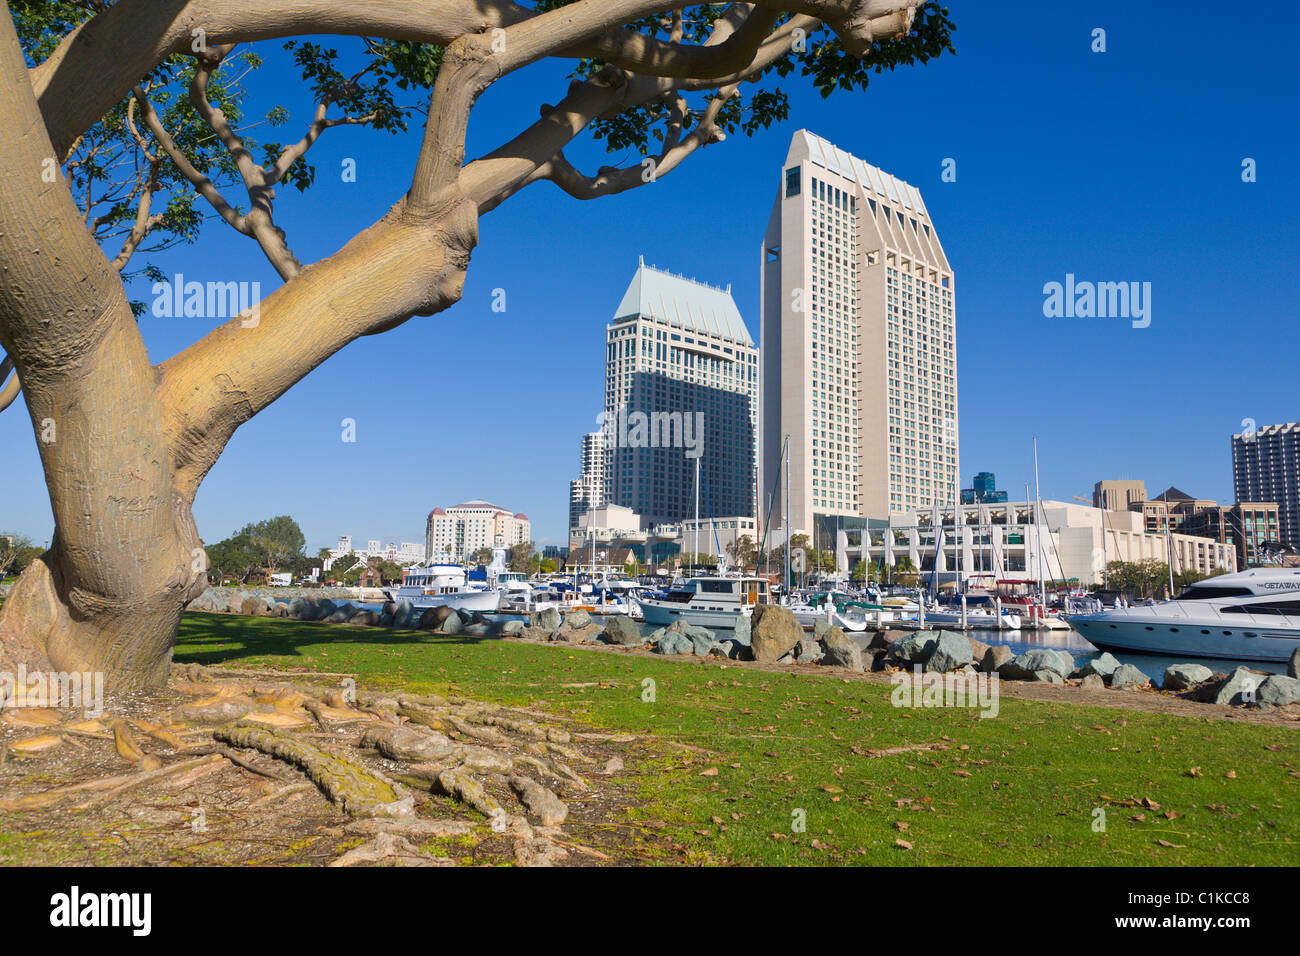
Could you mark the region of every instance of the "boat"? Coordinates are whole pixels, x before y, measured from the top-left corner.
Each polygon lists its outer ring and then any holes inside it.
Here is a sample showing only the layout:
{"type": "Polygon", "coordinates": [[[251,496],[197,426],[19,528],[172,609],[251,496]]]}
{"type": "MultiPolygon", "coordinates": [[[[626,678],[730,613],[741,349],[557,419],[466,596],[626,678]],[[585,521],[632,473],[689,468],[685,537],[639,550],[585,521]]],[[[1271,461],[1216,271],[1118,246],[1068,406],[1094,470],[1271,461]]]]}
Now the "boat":
{"type": "MultiPolygon", "coordinates": [[[[1022,625],[1020,616],[1005,608],[1001,609],[1000,614],[993,610],[983,610],[968,607],[965,613],[965,626],[970,629],[987,630],[1020,630],[1022,625]]],[[[924,609],[924,624],[929,625],[944,625],[961,626],[963,622],[963,615],[960,609],[954,610],[937,607],[924,609]]],[[[919,614],[903,616],[901,620],[919,623],[919,614]]]]}
{"type": "Polygon", "coordinates": [[[712,629],[735,629],[737,618],[751,616],[756,605],[770,603],[770,594],[767,579],[758,577],[741,577],[704,576],[692,578],[672,588],[660,597],[643,594],[633,598],[640,607],[645,623],[655,626],[665,626],[680,620],[688,625],[697,625],[712,629]]]}
{"type": "Polygon", "coordinates": [[[388,591],[390,599],[397,602],[410,601],[414,607],[423,609],[444,606],[459,610],[489,613],[497,611],[503,591],[499,589],[467,586],[467,575],[464,567],[448,564],[423,564],[403,569],[402,585],[388,591]]]}
{"type": "Polygon", "coordinates": [[[1097,648],[1155,654],[1275,662],[1285,662],[1300,646],[1300,568],[1258,568],[1203,580],[1183,590],[1176,598],[1158,603],[1069,616],[1069,624],[1097,648]]]}

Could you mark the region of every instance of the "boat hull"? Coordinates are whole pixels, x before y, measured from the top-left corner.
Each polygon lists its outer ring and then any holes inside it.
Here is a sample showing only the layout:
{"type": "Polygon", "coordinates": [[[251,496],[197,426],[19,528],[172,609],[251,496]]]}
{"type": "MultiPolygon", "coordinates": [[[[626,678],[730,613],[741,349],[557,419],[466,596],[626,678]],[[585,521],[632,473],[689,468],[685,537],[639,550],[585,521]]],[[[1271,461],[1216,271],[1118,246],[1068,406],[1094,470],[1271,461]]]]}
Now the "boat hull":
{"type": "Polygon", "coordinates": [[[397,596],[396,601],[409,600],[414,608],[424,609],[446,606],[459,611],[463,610],[473,612],[491,613],[497,611],[500,603],[502,592],[498,590],[488,591],[466,591],[455,593],[411,596],[407,597],[397,596]]]}
{"type": "Polygon", "coordinates": [[[1272,662],[1286,662],[1300,646],[1300,631],[1292,630],[1285,632],[1272,631],[1265,625],[1238,627],[1220,625],[1201,627],[1184,623],[1170,624],[1168,620],[1119,619],[1104,613],[1072,617],[1069,622],[1090,643],[1101,649],[1150,654],[1272,662]]]}
{"type": "Polygon", "coordinates": [[[744,616],[741,612],[694,608],[675,602],[661,602],[645,598],[637,600],[645,623],[656,627],[669,625],[679,620],[690,626],[700,626],[713,630],[735,630],[737,618],[744,616]]]}

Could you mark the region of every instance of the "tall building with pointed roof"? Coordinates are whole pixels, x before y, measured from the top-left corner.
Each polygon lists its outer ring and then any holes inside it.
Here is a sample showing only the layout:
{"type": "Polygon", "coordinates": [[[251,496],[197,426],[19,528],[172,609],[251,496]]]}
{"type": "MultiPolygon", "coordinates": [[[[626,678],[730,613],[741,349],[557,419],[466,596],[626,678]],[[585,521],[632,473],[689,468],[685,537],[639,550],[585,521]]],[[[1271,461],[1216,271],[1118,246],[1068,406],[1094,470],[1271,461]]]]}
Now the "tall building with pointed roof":
{"type": "MultiPolygon", "coordinates": [[[[647,265],[642,259],[607,329],[606,386],[602,432],[605,439],[603,502],[631,508],[649,524],[680,521],[694,515],[696,458],[700,469],[700,515],[753,516],[755,507],[758,351],[728,287],[717,287],[647,265]]],[[[584,462],[598,457],[584,454],[584,462]]]]}
{"type": "Polygon", "coordinates": [[[760,487],[764,508],[772,488],[780,486],[770,523],[777,528],[784,522],[785,487],[782,448],[789,435],[790,530],[814,533],[952,502],[957,484],[958,454],[954,276],[922,197],[914,187],[803,129],[794,134],[762,247],[760,487]]]}

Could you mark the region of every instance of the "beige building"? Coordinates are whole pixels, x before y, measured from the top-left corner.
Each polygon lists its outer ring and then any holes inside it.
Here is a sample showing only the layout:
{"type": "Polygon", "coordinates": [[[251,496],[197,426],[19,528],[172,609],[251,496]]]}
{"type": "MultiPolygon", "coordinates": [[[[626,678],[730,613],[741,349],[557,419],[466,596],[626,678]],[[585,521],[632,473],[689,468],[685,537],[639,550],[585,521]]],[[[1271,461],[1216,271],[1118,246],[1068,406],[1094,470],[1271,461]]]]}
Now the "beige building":
{"type": "MultiPolygon", "coordinates": [[[[1036,520],[1034,502],[1012,502],[961,506],[955,536],[952,505],[937,510],[943,543],[938,580],[953,580],[959,566],[963,580],[975,585],[1011,580],[1030,582],[1041,576],[1048,581],[1076,581],[1083,585],[1103,583],[1106,564],[1116,561],[1136,563],[1151,558],[1171,565],[1176,574],[1191,570],[1204,574],[1238,569],[1235,545],[1191,534],[1147,534],[1141,512],[1098,509],[1085,505],[1045,500],[1036,520]]],[[[858,561],[894,563],[903,555],[926,573],[933,567],[936,535],[933,512],[896,514],[868,530],[840,532],[836,556],[840,569],[852,569],[858,561]]]]}
{"type": "Polygon", "coordinates": [[[884,518],[952,501],[958,478],[957,393],[953,274],[918,190],[805,130],[794,135],[763,244],[760,391],[760,500],[765,510],[774,485],[780,481],[770,526],[782,527],[785,499],[782,446],[789,435],[790,531],[811,532],[815,519],[823,526],[842,526],[845,518],[884,518]]]}
{"type": "Polygon", "coordinates": [[[522,513],[514,514],[484,500],[476,499],[447,508],[435,508],[428,516],[426,524],[426,556],[431,559],[463,561],[480,549],[493,547],[499,537],[506,548],[532,540],[529,519],[522,513]]]}
{"type": "Polygon", "coordinates": [[[1093,507],[1114,511],[1128,510],[1133,504],[1145,501],[1147,497],[1144,482],[1139,480],[1102,480],[1095,484],[1093,494],[1093,507]]]}

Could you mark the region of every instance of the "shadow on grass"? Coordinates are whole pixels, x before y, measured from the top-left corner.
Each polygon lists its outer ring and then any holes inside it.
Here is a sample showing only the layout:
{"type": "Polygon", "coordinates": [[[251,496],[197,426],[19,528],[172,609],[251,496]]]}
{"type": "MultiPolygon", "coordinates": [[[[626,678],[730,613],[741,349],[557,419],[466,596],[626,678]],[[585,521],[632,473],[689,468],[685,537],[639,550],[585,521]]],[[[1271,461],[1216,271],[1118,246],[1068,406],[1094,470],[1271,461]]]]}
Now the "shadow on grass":
{"type": "Polygon", "coordinates": [[[459,634],[439,634],[417,630],[298,621],[281,618],[262,618],[202,612],[186,612],[182,617],[174,657],[175,662],[207,665],[226,664],[249,658],[266,657],[303,658],[302,648],[322,649],[351,646],[381,647],[392,646],[427,646],[432,647],[469,646],[500,640],[498,636],[478,636],[459,634]]]}

